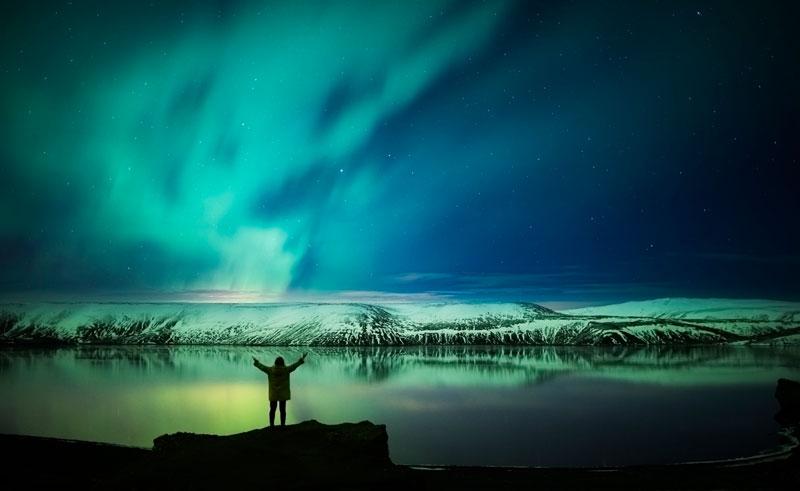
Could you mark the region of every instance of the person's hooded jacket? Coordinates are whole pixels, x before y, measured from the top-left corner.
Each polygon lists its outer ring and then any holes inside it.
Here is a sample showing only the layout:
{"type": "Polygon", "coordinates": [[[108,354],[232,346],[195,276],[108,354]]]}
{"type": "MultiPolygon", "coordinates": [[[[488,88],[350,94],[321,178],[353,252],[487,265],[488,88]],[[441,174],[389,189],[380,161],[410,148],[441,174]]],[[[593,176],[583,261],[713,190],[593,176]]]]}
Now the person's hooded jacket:
{"type": "Polygon", "coordinates": [[[289,374],[302,365],[305,361],[301,358],[296,362],[287,366],[267,366],[257,361],[255,363],[256,367],[268,375],[269,397],[269,401],[286,401],[291,399],[290,382],[290,378],[289,374]]]}

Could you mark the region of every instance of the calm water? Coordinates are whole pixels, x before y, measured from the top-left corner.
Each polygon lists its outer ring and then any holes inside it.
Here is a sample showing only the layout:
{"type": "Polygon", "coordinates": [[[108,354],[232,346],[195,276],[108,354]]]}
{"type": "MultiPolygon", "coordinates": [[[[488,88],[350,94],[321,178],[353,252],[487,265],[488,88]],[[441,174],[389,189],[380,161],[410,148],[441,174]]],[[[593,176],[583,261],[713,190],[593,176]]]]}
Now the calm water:
{"type": "MultiPolygon", "coordinates": [[[[777,377],[800,378],[800,349],[725,347],[701,348],[528,348],[416,347],[412,348],[310,349],[307,363],[293,374],[288,423],[314,418],[325,423],[366,420],[387,424],[391,457],[397,463],[505,465],[586,466],[675,462],[751,455],[779,445],[774,389],[777,377]]],[[[95,347],[45,350],[0,350],[0,433],[17,433],[112,442],[149,447],[158,435],[179,431],[228,434],[266,425],[266,377],[250,364],[253,354],[268,364],[279,354],[293,362],[303,350],[288,348],[205,347],[95,347]]]]}

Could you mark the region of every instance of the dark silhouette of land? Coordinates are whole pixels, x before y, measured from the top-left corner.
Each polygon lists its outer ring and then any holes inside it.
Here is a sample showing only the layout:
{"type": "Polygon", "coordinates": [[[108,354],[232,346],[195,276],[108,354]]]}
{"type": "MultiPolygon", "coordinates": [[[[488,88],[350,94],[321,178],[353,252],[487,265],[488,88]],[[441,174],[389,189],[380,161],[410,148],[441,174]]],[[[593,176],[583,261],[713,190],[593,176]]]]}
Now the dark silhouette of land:
{"type": "Polygon", "coordinates": [[[399,466],[390,461],[386,427],[368,422],[325,425],[312,420],[278,429],[267,428],[226,436],[178,433],[156,437],[152,450],[104,444],[15,435],[0,435],[0,449],[3,453],[3,484],[5,489],[45,487],[136,489],[144,488],[197,489],[227,489],[244,485],[279,487],[283,489],[397,489],[431,490],[452,489],[667,489],[800,489],[800,429],[800,384],[783,379],[778,382],[775,395],[782,407],[776,418],[790,432],[792,441],[772,454],[734,460],[688,464],[607,468],[525,468],[430,466],[399,466]]]}
{"type": "Polygon", "coordinates": [[[736,461],[696,464],[589,469],[535,468],[399,466],[392,463],[388,453],[388,436],[384,427],[367,422],[324,425],[312,420],[279,430],[266,428],[229,436],[199,435],[181,433],[159,437],[151,450],[85,442],[0,434],[0,446],[4,453],[4,489],[45,487],[136,489],[142,488],[223,489],[244,485],[261,486],[266,484],[291,489],[496,489],[507,488],[530,489],[588,489],[597,488],[642,489],[796,489],[800,481],[800,452],[796,447],[768,460],[736,461]]]}

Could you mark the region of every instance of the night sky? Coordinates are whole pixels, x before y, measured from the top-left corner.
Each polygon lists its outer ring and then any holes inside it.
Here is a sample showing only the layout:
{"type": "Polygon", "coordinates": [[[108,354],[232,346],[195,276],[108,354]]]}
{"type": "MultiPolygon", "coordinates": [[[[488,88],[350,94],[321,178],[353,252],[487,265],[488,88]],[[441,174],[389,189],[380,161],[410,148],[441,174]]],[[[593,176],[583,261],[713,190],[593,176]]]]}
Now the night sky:
{"type": "Polygon", "coordinates": [[[4,295],[75,295],[255,292],[282,295],[352,291],[556,301],[611,301],[670,296],[698,296],[800,299],[800,96],[799,2],[598,1],[552,2],[373,2],[114,2],[4,2],[0,8],[0,289],[4,295]]]}

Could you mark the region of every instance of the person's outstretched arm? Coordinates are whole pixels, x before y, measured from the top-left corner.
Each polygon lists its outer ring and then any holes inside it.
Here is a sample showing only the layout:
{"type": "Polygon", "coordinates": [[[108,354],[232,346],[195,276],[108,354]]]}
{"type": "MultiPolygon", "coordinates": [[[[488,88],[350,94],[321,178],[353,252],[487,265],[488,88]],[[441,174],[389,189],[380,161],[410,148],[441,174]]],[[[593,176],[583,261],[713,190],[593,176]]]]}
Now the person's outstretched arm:
{"type": "Polygon", "coordinates": [[[301,364],[303,364],[305,359],[308,353],[304,353],[296,362],[292,364],[287,367],[289,372],[291,372],[298,368],[301,364]]]}
{"type": "Polygon", "coordinates": [[[254,357],[253,358],[253,362],[254,366],[260,370],[265,373],[268,373],[268,367],[262,364],[259,360],[254,357]]]}

